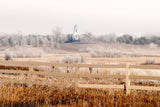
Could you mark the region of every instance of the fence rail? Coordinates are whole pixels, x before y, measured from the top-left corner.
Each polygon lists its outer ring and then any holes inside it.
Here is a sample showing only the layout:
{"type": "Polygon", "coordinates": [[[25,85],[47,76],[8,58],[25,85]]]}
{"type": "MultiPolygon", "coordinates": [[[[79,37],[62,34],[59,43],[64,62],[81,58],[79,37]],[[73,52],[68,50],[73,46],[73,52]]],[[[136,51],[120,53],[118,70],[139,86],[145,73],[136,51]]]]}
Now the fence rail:
{"type": "MultiPolygon", "coordinates": [[[[130,93],[130,90],[151,90],[160,91],[160,87],[148,86],[140,86],[130,85],[130,80],[133,79],[139,79],[156,80],[160,80],[160,76],[140,76],[130,75],[130,70],[133,69],[149,69],[160,70],[160,66],[148,65],[137,65],[121,64],[117,65],[95,64],[68,64],[56,63],[44,62],[26,61],[2,61],[1,59],[0,64],[0,65],[7,66],[13,66],[24,67],[28,67],[28,70],[12,70],[0,69],[0,73],[7,74],[7,73],[18,74],[26,74],[28,75],[28,79],[19,81],[20,80],[6,79],[0,79],[0,82],[11,82],[11,84],[16,83],[26,83],[30,85],[34,84],[51,85],[51,83],[56,84],[55,82],[48,82],[42,81],[44,82],[38,81],[36,81],[32,79],[32,75],[38,75],[51,76],[57,78],[62,77],[60,78],[66,77],[75,78],[75,87],[84,88],[97,88],[104,89],[111,88],[120,89],[124,89],[128,92],[126,93],[130,93]],[[125,79],[125,84],[123,85],[111,85],[93,84],[83,84],[79,83],[79,79],[80,77],[82,78],[86,77],[85,78],[89,77],[92,78],[118,78],[125,79]],[[98,74],[80,74],[79,72],[80,68],[110,68],[114,69],[117,68],[121,68],[126,69],[125,75],[112,75],[102,74],[104,75],[98,74]],[[52,68],[59,67],[71,67],[75,68],[76,73],[68,73],[48,72],[37,72],[33,70],[34,66],[51,66],[52,68]]],[[[60,85],[62,85],[61,82],[60,85]]]]}

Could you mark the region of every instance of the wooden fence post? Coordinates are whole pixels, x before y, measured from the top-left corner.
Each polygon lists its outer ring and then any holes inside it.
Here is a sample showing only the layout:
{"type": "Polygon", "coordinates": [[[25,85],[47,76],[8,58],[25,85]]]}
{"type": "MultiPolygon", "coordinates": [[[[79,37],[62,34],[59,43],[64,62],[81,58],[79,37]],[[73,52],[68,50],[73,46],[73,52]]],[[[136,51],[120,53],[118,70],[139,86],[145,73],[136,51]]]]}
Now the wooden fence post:
{"type": "Polygon", "coordinates": [[[126,94],[130,94],[130,78],[129,80],[130,72],[130,64],[128,62],[126,65],[126,85],[125,83],[126,87],[126,94]]]}
{"type": "Polygon", "coordinates": [[[79,80],[79,65],[77,63],[75,66],[76,75],[76,79],[75,88],[78,88],[79,80]]]}
{"type": "Polygon", "coordinates": [[[33,65],[30,59],[29,62],[29,87],[32,86],[32,75],[33,65]]]}

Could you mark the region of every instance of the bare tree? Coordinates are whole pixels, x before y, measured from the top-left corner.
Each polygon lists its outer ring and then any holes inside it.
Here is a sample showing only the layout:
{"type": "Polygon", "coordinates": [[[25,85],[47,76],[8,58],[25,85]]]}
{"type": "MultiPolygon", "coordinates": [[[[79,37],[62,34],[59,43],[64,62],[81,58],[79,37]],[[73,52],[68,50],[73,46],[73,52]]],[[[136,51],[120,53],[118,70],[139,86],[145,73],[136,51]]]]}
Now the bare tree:
{"type": "Polygon", "coordinates": [[[95,37],[91,32],[88,32],[84,34],[83,35],[81,39],[81,42],[84,43],[95,43],[96,42],[96,38],[95,37]]]}
{"type": "MultiPolygon", "coordinates": [[[[54,47],[57,48],[59,48],[59,44],[61,40],[61,34],[62,28],[58,27],[56,27],[56,28],[52,30],[53,34],[53,38],[50,38],[54,40],[53,41],[51,39],[51,42],[55,43],[54,44],[54,47]]],[[[51,44],[52,44],[53,43],[51,43],[51,44]]]]}
{"type": "Polygon", "coordinates": [[[17,38],[17,45],[20,46],[22,45],[22,31],[19,30],[17,33],[16,40],[17,38]]]}
{"type": "Polygon", "coordinates": [[[39,36],[36,36],[36,46],[39,47],[39,36]]]}

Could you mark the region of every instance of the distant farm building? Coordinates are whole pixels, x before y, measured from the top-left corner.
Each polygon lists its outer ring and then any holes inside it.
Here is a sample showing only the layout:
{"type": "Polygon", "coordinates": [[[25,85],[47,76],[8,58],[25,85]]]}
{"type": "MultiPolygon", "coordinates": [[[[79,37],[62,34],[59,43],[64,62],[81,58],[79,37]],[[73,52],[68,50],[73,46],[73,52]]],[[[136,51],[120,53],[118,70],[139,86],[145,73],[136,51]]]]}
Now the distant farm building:
{"type": "Polygon", "coordinates": [[[73,30],[73,34],[68,34],[68,42],[80,42],[80,33],[78,31],[78,27],[79,26],[75,25],[73,30]]]}

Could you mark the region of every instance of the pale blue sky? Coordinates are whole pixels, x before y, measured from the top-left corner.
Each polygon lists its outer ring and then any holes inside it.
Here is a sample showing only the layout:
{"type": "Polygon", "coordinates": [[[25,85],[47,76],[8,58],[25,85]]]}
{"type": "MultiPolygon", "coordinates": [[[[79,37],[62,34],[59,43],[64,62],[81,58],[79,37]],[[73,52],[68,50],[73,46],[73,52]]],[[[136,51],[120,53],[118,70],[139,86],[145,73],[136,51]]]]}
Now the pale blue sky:
{"type": "Polygon", "coordinates": [[[58,26],[62,28],[62,33],[72,33],[74,24],[78,24],[80,33],[88,32],[92,32],[95,34],[101,34],[110,33],[114,32],[118,34],[125,33],[137,34],[150,33],[160,33],[160,0],[0,0],[0,32],[13,33],[17,33],[15,32],[21,31],[25,34],[36,34],[34,33],[43,34],[48,34],[52,33],[52,28],[58,26]]]}

